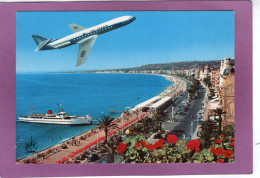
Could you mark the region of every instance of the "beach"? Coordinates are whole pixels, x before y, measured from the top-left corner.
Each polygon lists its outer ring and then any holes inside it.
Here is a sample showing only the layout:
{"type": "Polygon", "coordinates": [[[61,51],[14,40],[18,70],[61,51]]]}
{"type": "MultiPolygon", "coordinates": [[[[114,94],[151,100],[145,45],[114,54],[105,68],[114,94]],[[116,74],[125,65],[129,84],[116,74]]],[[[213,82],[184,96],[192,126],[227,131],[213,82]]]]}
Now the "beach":
{"type": "MultiPolygon", "coordinates": [[[[104,141],[105,133],[100,128],[96,127],[84,133],[77,136],[73,136],[69,139],[64,141],[63,142],[48,148],[29,156],[19,160],[17,160],[17,163],[37,163],[50,164],[55,163],[73,155],[78,155],[81,151],[85,150],[89,150],[92,148],[97,148],[100,143],[104,141]]],[[[149,112],[144,112],[137,108],[134,108],[129,111],[122,113],[120,117],[116,118],[113,122],[117,125],[119,129],[115,130],[108,135],[110,136],[120,134],[122,134],[122,130],[125,130],[133,124],[137,122],[140,118],[145,117],[149,117],[151,113],[149,112]]],[[[170,97],[182,90],[186,90],[186,86],[185,82],[173,76],[165,75],[159,75],[164,77],[172,83],[171,85],[157,96],[163,97],[167,97],[166,96],[170,97]]]]}

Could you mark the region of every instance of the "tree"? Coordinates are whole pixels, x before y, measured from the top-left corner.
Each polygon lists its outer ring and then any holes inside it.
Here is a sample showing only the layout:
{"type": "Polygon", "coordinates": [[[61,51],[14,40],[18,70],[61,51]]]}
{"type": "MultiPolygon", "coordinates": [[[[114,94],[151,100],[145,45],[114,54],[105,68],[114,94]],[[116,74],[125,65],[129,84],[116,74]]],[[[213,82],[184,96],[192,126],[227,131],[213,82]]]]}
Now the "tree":
{"type": "Polygon", "coordinates": [[[101,119],[97,119],[98,123],[96,125],[100,127],[102,129],[104,129],[105,135],[105,141],[107,144],[107,139],[108,131],[111,130],[118,128],[117,124],[113,123],[112,122],[114,118],[113,119],[111,115],[103,115],[102,114],[101,119]]]}
{"type": "Polygon", "coordinates": [[[159,126],[159,130],[162,130],[162,125],[161,125],[165,120],[166,118],[167,120],[168,116],[164,111],[159,110],[158,112],[154,113],[153,114],[152,118],[157,125],[159,126]]]}
{"type": "Polygon", "coordinates": [[[198,133],[198,135],[200,138],[202,142],[202,147],[204,148],[208,148],[210,147],[212,143],[218,135],[215,123],[211,120],[209,119],[205,121],[202,124],[198,133]]]}
{"type": "Polygon", "coordinates": [[[152,119],[150,118],[144,117],[146,118],[141,118],[133,127],[133,128],[137,134],[140,134],[146,136],[149,132],[151,127],[152,129],[154,126],[152,119]]]}
{"type": "Polygon", "coordinates": [[[135,133],[136,134],[140,134],[140,135],[144,133],[144,128],[143,124],[137,122],[137,123],[132,125],[130,128],[131,132],[135,133]]]}
{"type": "Polygon", "coordinates": [[[209,75],[208,77],[204,78],[203,81],[205,85],[209,88],[212,86],[211,81],[211,79],[209,75]]]}
{"type": "Polygon", "coordinates": [[[220,118],[216,119],[218,122],[218,133],[221,134],[222,120],[222,115],[226,113],[226,112],[221,109],[222,108],[217,108],[215,111],[215,112],[219,117],[220,118]]]}
{"type": "Polygon", "coordinates": [[[98,152],[102,154],[102,155],[106,155],[107,161],[107,163],[114,163],[116,152],[116,145],[118,145],[119,144],[116,138],[117,137],[113,137],[108,141],[110,142],[104,142],[101,147],[101,150],[98,152]]]}

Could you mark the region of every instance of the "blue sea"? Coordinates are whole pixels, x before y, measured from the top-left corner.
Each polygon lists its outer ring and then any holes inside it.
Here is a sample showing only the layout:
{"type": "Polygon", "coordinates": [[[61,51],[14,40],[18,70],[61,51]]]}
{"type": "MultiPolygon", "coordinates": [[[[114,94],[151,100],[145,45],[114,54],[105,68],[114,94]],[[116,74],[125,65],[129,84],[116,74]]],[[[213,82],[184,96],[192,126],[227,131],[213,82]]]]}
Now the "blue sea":
{"type": "MultiPolygon", "coordinates": [[[[58,103],[62,104],[63,110],[71,115],[77,115],[81,116],[90,115],[95,120],[99,118],[103,114],[110,114],[110,110],[119,111],[124,111],[126,106],[133,108],[138,104],[155,96],[172,84],[167,80],[164,77],[152,75],[132,74],[107,74],[85,73],[56,74],[50,73],[42,73],[40,74],[16,74],[16,158],[19,159],[29,155],[33,153],[26,152],[25,147],[27,141],[30,141],[31,137],[36,141],[38,146],[37,151],[44,149],[87,131],[96,126],[94,125],[85,125],[79,126],[59,125],[28,123],[18,122],[18,116],[26,116],[31,113],[46,113],[50,109],[54,112],[58,112],[58,103]]],[[[118,116],[122,113],[113,114],[114,118],[118,116]]]]}

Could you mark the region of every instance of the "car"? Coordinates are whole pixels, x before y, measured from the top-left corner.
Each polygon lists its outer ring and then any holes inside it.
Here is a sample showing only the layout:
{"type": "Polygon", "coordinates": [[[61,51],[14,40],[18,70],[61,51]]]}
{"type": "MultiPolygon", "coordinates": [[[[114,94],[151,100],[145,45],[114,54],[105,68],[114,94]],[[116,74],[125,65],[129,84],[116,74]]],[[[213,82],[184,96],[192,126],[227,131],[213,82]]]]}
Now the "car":
{"type": "Polygon", "coordinates": [[[203,124],[203,120],[199,119],[197,119],[195,120],[193,121],[201,124],[202,122],[203,124]]]}
{"type": "Polygon", "coordinates": [[[87,158],[88,161],[91,162],[98,160],[99,157],[98,156],[96,153],[90,153],[90,154],[87,158]]]}

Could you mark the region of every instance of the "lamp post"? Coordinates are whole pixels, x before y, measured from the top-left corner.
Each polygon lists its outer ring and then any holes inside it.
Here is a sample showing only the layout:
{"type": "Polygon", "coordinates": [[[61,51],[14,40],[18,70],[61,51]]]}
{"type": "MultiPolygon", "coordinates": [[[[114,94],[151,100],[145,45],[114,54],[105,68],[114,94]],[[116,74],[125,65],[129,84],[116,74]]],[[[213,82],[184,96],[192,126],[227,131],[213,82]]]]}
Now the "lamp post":
{"type": "MultiPolygon", "coordinates": [[[[123,114],[122,121],[122,137],[124,135],[123,130],[123,126],[124,116],[123,114]]],[[[126,110],[131,108],[132,107],[125,107],[125,110],[123,111],[128,111],[126,110]]]]}
{"type": "Polygon", "coordinates": [[[192,139],[192,130],[193,122],[191,122],[191,134],[190,139],[192,139]]]}
{"type": "Polygon", "coordinates": [[[122,117],[121,122],[122,120],[121,124],[122,128],[121,133],[122,131],[122,137],[123,135],[123,123],[124,117],[122,117]]]}
{"type": "Polygon", "coordinates": [[[56,153],[57,157],[56,158],[58,162],[58,154],[59,150],[58,152],[59,148],[59,143],[57,146],[57,152],[56,153]]]}
{"type": "Polygon", "coordinates": [[[172,107],[172,120],[174,116],[174,107],[172,107]]]}
{"type": "Polygon", "coordinates": [[[97,151],[98,149],[98,143],[99,133],[99,129],[96,129],[97,135],[97,151]]]}

